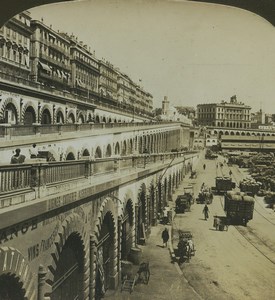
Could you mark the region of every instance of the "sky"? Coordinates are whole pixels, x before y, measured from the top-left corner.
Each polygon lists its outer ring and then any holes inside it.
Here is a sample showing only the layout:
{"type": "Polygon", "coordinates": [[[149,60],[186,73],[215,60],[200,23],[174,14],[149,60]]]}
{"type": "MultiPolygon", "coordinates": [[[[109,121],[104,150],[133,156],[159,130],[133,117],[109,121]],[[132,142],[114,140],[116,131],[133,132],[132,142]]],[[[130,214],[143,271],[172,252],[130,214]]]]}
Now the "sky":
{"type": "Polygon", "coordinates": [[[214,4],[180,1],[150,0],[83,0],[79,1],[41,6],[30,10],[32,18],[40,20],[43,16],[44,24],[51,25],[53,29],[73,34],[94,50],[98,59],[104,58],[129,76],[137,84],[141,78],[141,86],[154,96],[154,107],[160,107],[165,95],[173,106],[194,106],[203,103],[217,103],[223,100],[228,101],[232,95],[237,95],[238,100],[251,106],[253,112],[261,109],[268,113],[275,112],[275,29],[269,22],[257,15],[241,9],[214,4]]]}

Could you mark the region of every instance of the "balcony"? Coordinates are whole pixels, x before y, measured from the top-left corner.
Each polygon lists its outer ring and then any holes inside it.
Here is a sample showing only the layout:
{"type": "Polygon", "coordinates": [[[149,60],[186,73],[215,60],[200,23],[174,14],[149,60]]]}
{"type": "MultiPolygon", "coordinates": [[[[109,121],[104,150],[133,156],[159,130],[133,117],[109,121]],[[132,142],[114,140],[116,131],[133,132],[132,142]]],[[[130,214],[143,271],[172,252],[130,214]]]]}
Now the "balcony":
{"type": "Polygon", "coordinates": [[[54,59],[47,55],[40,53],[40,58],[41,58],[46,61],[51,63],[61,68],[62,69],[64,69],[69,72],[71,71],[71,67],[66,65],[63,63],[59,62],[55,59],[54,59]]]}

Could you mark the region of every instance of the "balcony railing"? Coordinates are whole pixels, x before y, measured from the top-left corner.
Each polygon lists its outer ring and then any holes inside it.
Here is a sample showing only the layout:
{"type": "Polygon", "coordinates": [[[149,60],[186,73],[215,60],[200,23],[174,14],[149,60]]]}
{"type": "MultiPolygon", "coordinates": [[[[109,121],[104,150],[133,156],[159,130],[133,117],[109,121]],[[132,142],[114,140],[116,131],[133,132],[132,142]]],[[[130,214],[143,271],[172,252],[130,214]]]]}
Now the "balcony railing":
{"type": "Polygon", "coordinates": [[[170,163],[172,159],[179,158],[183,161],[189,155],[197,155],[197,152],[193,151],[194,152],[173,152],[158,154],[145,154],[134,156],[114,157],[92,160],[85,160],[43,163],[21,164],[0,166],[0,208],[9,206],[24,202],[26,201],[24,197],[12,197],[12,195],[37,191],[35,198],[39,198],[41,194],[39,191],[54,184],[55,187],[68,181],[74,181],[82,179],[87,181],[92,176],[100,176],[121,171],[127,170],[131,171],[135,168],[144,168],[148,165],[160,162],[170,163]]]}
{"type": "Polygon", "coordinates": [[[0,124],[0,139],[3,138],[10,139],[14,137],[18,137],[39,135],[54,134],[58,134],[62,135],[62,133],[81,131],[82,132],[92,130],[108,129],[115,128],[138,127],[138,128],[147,126],[154,127],[159,127],[165,125],[165,124],[169,125],[173,125],[177,122],[155,122],[151,123],[147,122],[133,122],[129,123],[85,123],[81,124],[77,123],[73,124],[45,124],[23,125],[0,124]]]}

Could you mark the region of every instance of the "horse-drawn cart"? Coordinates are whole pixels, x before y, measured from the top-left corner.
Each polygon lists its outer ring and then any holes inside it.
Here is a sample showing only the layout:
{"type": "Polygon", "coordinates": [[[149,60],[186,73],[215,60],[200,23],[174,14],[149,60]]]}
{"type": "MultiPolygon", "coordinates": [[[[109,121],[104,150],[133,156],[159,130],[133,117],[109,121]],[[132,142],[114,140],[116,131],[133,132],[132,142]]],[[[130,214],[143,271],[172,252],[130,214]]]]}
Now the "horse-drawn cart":
{"type": "Polygon", "coordinates": [[[181,263],[185,261],[189,262],[191,258],[191,257],[195,255],[195,248],[193,240],[193,236],[191,232],[189,231],[183,231],[179,230],[178,233],[179,236],[178,249],[179,262],[181,263]]]}

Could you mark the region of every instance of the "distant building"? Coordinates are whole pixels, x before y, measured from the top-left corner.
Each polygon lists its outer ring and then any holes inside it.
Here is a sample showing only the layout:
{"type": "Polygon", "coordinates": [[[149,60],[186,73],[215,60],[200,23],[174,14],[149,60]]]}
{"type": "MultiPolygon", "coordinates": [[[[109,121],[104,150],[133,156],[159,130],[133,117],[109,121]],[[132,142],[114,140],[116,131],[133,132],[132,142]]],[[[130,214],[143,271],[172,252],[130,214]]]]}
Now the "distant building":
{"type": "Polygon", "coordinates": [[[169,111],[169,104],[168,97],[166,96],[164,96],[164,100],[162,102],[162,114],[164,115],[168,115],[169,111]]]}
{"type": "Polygon", "coordinates": [[[221,127],[232,128],[250,128],[251,124],[250,111],[251,107],[241,102],[238,102],[236,96],[232,96],[229,102],[223,101],[220,103],[205,104],[201,104],[197,105],[197,121],[198,125],[207,126],[221,127]]]}

